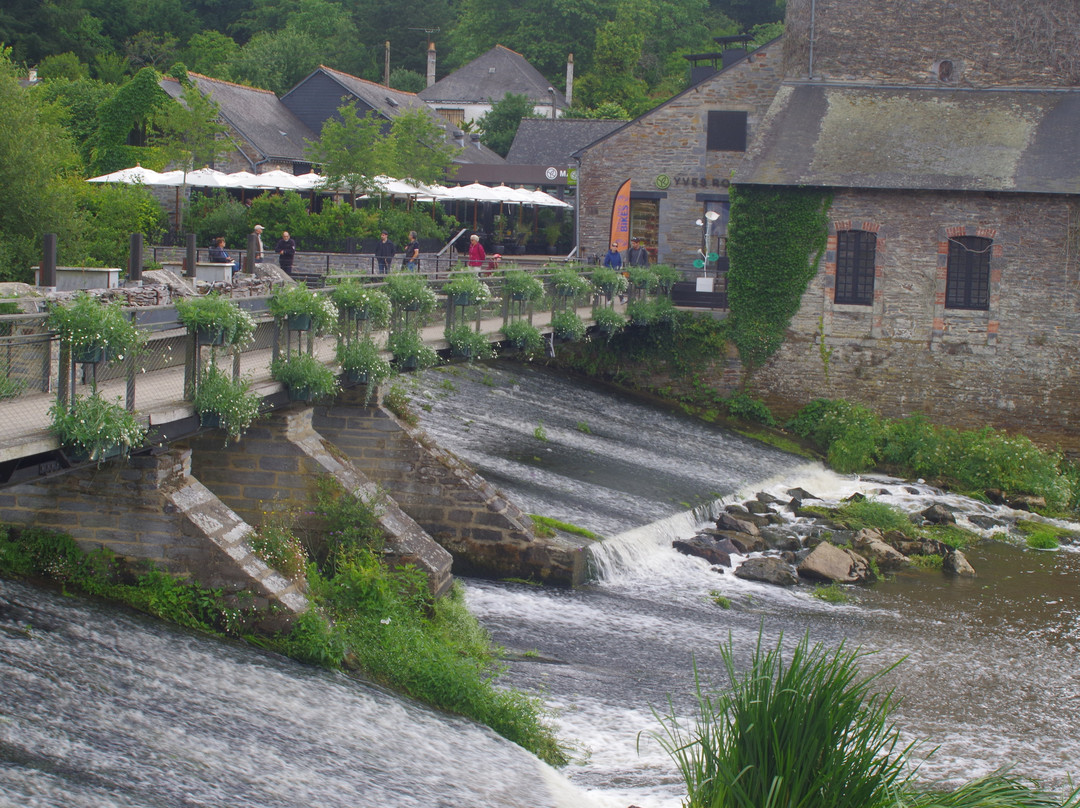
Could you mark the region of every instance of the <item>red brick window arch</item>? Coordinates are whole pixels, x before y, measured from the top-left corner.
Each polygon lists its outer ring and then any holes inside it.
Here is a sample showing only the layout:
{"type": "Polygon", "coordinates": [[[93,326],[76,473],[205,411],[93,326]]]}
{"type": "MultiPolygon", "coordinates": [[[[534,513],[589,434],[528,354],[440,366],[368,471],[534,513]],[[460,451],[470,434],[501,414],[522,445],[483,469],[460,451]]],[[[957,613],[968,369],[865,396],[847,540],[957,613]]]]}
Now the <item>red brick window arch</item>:
{"type": "Polygon", "coordinates": [[[847,228],[836,230],[836,262],[834,296],[834,304],[865,305],[872,305],[874,300],[874,291],[876,268],[878,235],[877,230],[847,228]]]}

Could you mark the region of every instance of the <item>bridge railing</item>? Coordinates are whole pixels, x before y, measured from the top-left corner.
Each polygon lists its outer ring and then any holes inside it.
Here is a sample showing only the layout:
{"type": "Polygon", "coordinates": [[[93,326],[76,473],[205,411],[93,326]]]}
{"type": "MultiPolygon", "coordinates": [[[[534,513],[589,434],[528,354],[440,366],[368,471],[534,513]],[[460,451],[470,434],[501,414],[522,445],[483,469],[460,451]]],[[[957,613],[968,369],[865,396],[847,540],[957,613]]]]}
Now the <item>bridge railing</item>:
{"type": "MultiPolygon", "coordinates": [[[[175,307],[171,304],[127,307],[124,311],[147,336],[146,350],[115,363],[75,364],[73,380],[67,374],[68,363],[62,361],[59,341],[47,327],[45,313],[0,315],[0,444],[47,430],[49,419],[48,410],[58,395],[66,400],[68,392],[84,395],[95,385],[107,398],[122,400],[128,409],[169,417],[168,412],[184,406],[190,395],[192,377],[207,348],[198,348],[194,336],[178,321],[175,307]]],[[[268,296],[233,298],[234,302],[252,315],[258,324],[253,342],[218,358],[232,365],[233,371],[258,383],[270,381],[269,364],[288,336],[269,315],[268,296]]],[[[480,272],[493,291],[490,302],[466,310],[478,330],[495,335],[511,316],[510,299],[502,294],[501,274],[480,272]]],[[[443,307],[429,315],[423,323],[426,340],[441,349],[447,346],[441,332],[463,313],[443,294],[443,307]]],[[[333,361],[335,338],[331,336],[311,343],[313,353],[328,364],[333,361]]],[[[515,312],[532,320],[535,314],[553,306],[550,298],[516,307],[515,312]]],[[[332,284],[349,277],[361,277],[381,287],[380,276],[346,273],[328,277],[332,284]]],[[[432,286],[438,294],[451,276],[449,272],[441,276],[428,275],[432,286]]],[[[333,285],[315,290],[321,294],[331,294],[333,285]]]]}

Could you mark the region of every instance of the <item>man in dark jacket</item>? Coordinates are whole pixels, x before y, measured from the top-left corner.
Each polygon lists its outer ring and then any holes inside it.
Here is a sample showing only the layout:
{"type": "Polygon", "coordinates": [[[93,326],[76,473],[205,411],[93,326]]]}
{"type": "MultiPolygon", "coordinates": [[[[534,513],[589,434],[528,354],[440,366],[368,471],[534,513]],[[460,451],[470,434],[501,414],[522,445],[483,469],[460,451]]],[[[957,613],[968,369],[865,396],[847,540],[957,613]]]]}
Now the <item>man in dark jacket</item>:
{"type": "Polygon", "coordinates": [[[627,262],[628,266],[647,266],[649,263],[649,256],[647,250],[643,247],[641,238],[636,238],[632,240],[632,245],[627,254],[627,262]]]}
{"type": "Polygon", "coordinates": [[[289,231],[283,231],[282,235],[275,247],[275,251],[278,255],[280,268],[285,272],[290,275],[292,274],[293,264],[296,248],[295,240],[291,237],[289,231]]]}
{"type": "Polygon", "coordinates": [[[376,247],[374,253],[378,263],[378,270],[380,274],[387,274],[396,251],[394,243],[388,239],[388,232],[383,230],[380,235],[380,242],[376,247]]]}

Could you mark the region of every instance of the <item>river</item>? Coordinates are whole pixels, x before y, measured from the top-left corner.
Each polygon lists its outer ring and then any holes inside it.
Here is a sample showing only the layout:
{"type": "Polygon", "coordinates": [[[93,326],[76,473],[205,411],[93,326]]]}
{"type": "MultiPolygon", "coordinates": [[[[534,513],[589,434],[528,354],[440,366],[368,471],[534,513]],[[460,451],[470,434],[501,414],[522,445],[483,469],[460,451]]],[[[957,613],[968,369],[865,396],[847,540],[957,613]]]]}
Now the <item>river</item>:
{"type": "Polygon", "coordinates": [[[797,485],[831,501],[862,489],[911,511],[940,500],[967,511],[1009,517],[1002,509],[894,481],[846,477],[690,418],[534,367],[499,363],[426,372],[409,382],[423,428],[529,510],[589,528],[606,537],[596,550],[600,581],[573,591],[473,580],[465,581],[469,606],[509,654],[507,681],[543,696],[575,753],[574,763],[558,773],[486,730],[338,674],[315,669],[243,646],[194,635],[112,607],[0,580],[0,806],[508,806],[675,808],[683,792],[673,765],[648,733],[659,728],[652,709],[690,712],[694,660],[705,682],[716,681],[719,643],[730,638],[745,661],[759,635],[856,645],[876,653],[865,660],[867,670],[904,660],[885,680],[903,699],[895,719],[906,740],[926,739],[939,747],[919,771],[928,782],[955,782],[1013,763],[1017,771],[1056,786],[1080,770],[1080,600],[1077,595],[1080,552],[1032,552],[1001,541],[985,541],[968,554],[980,577],[966,581],[932,573],[910,573],[853,592],[849,604],[830,605],[811,597],[809,587],[785,590],[740,580],[671,550],[671,539],[688,536],[716,508],[763,490],[779,495],[797,485]],[[730,599],[730,610],[713,603],[714,591],[730,599]]]}

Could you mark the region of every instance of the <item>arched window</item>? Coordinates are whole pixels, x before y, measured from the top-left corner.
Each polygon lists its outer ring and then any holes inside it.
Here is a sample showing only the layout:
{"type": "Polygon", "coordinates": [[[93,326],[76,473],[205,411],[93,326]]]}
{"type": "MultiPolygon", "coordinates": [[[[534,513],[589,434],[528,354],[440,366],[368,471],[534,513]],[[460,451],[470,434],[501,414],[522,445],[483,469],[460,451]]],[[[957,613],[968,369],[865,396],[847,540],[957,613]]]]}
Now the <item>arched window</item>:
{"type": "Polygon", "coordinates": [[[873,305],[877,236],[875,232],[851,229],[837,231],[836,274],[834,294],[834,304],[873,305]]]}
{"type": "Polygon", "coordinates": [[[992,239],[974,236],[954,236],[949,238],[945,307],[956,309],[989,310],[990,264],[993,243],[992,239]]]}

